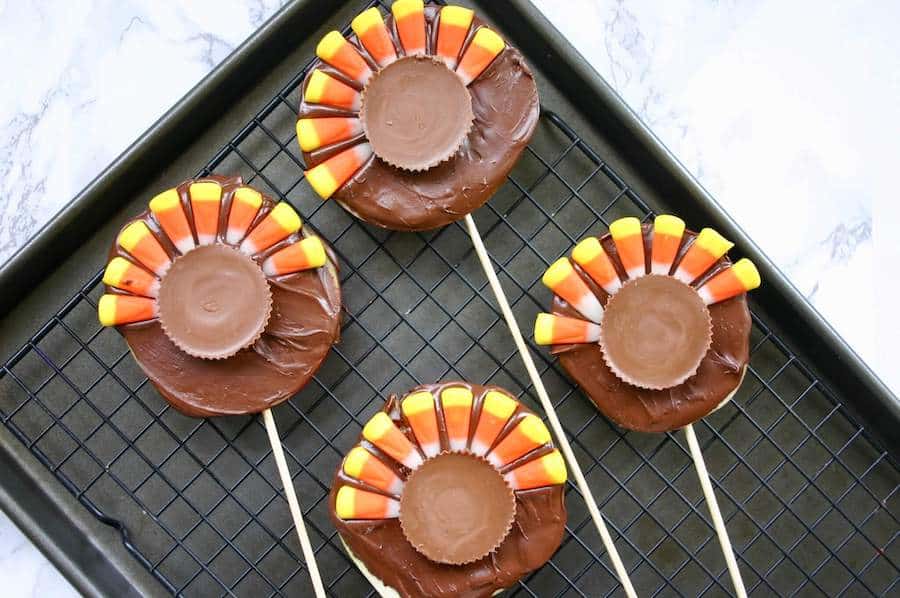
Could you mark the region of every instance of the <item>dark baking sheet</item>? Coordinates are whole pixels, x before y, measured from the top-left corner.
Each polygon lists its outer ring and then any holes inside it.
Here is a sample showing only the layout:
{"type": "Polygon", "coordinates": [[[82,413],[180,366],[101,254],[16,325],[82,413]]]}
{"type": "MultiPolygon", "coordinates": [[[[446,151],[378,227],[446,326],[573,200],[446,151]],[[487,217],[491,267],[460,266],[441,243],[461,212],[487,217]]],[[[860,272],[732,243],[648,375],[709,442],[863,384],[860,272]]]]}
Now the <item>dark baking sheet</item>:
{"type": "MultiPolygon", "coordinates": [[[[366,420],[387,394],[423,382],[459,377],[504,385],[534,407],[531,388],[461,225],[426,234],[390,233],[360,224],[334,205],[317,199],[302,179],[293,133],[296,87],[322,33],[343,26],[367,4],[299,2],[287,6],[112,165],[0,272],[0,355],[9,356],[0,370],[1,501],[4,507],[84,594],[306,595],[310,587],[260,422],[253,418],[191,420],[168,408],[130,360],[122,338],[96,324],[97,272],[114,231],[158,190],[199,172],[240,173],[253,185],[291,201],[339,252],[347,304],[343,337],[314,383],[275,411],[326,583],[335,596],[365,595],[372,590],[344,557],[324,509],[330,475],[366,420]]],[[[477,6],[526,55],[537,73],[545,113],[533,142],[508,182],[475,217],[523,326],[550,301],[538,278],[545,267],[586,233],[604,232],[606,222],[623,215],[672,210],[692,222],[714,224],[760,266],[765,285],[751,296],[755,322],[751,370],[736,400],[697,426],[748,589],[757,594],[890,594],[899,580],[896,430],[899,403],[534,8],[525,1],[477,6]]],[[[730,584],[682,436],[626,433],[607,423],[567,381],[544,351],[537,351],[545,380],[640,595],[728,595],[730,584]]],[[[512,590],[523,595],[607,595],[621,592],[576,489],[569,488],[569,534],[553,561],[512,590]]]]}

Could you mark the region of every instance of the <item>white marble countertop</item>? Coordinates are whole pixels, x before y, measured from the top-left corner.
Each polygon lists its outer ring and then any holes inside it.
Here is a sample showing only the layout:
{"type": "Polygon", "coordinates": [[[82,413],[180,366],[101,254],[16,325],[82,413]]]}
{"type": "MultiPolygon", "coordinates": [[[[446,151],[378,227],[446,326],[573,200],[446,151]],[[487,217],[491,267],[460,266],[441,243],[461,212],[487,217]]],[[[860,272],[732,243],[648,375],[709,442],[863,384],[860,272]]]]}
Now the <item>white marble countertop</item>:
{"type": "MultiPolygon", "coordinates": [[[[899,200],[892,179],[900,149],[900,43],[895,26],[900,20],[900,3],[872,1],[678,0],[663,3],[646,0],[534,0],[553,23],[570,40],[879,375],[900,395],[899,315],[893,306],[900,290],[899,200]]],[[[5,61],[7,84],[0,97],[0,261],[5,260],[132,141],[281,5],[283,0],[102,1],[0,0],[0,53],[21,58],[5,61]]],[[[0,513],[0,571],[5,596],[70,596],[75,592],[5,516],[0,513]]]]}

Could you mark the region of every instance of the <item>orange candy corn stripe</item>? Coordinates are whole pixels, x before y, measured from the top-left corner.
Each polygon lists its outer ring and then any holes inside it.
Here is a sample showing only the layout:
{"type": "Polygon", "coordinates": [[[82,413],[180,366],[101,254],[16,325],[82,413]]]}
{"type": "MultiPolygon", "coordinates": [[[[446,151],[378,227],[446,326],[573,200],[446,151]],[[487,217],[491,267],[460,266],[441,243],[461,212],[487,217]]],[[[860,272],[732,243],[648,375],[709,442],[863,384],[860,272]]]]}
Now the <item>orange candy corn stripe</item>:
{"type": "Polygon", "coordinates": [[[541,420],[533,414],[527,414],[519,422],[496,446],[487,457],[488,461],[498,468],[510,463],[529,452],[548,443],[551,438],[548,430],[541,420]]]}
{"type": "Polygon", "coordinates": [[[591,322],[545,313],[541,313],[536,316],[534,335],[535,341],[538,345],[571,344],[592,343],[600,340],[600,326],[591,322]]]}
{"type": "Polygon", "coordinates": [[[627,274],[632,279],[646,275],[643,239],[640,221],[633,217],[625,217],[610,223],[610,233],[613,239],[621,262],[627,274]]]}
{"type": "Polygon", "coordinates": [[[153,319],[158,314],[155,300],[145,297],[124,295],[104,294],[98,302],[98,317],[102,326],[116,326],[153,319]]]}
{"type": "Polygon", "coordinates": [[[349,486],[342,486],[338,491],[336,498],[336,515],[344,520],[365,519],[371,520],[396,518],[399,514],[399,502],[389,497],[349,486]]]}
{"type": "Polygon", "coordinates": [[[446,6],[441,9],[439,18],[436,49],[436,53],[452,70],[456,67],[459,55],[471,25],[474,15],[474,11],[458,6],[446,6]]]}
{"type": "Polygon", "coordinates": [[[263,270],[267,276],[280,276],[323,266],[328,261],[323,242],[317,237],[308,237],[295,243],[290,244],[274,253],[263,262],[263,270]]]}
{"type": "Polygon", "coordinates": [[[504,475],[506,480],[514,490],[526,490],[534,488],[563,484],[567,479],[567,470],[562,457],[557,449],[537,459],[528,462],[504,475]]]}
{"type": "Polygon", "coordinates": [[[370,144],[366,143],[361,143],[333,156],[309,170],[305,174],[306,179],[312,187],[323,199],[327,199],[350,179],[366,162],[373,154],[370,144]]]}
{"type": "Polygon", "coordinates": [[[609,294],[614,294],[621,286],[621,281],[611,260],[596,237],[588,237],[577,244],[573,250],[572,255],[573,260],[602,288],[609,294]]]}
{"type": "Polygon", "coordinates": [[[470,390],[460,387],[451,387],[443,390],[440,397],[445,424],[451,450],[460,451],[467,449],[470,426],[472,408],[474,400],[470,390]]]}
{"type": "Polygon", "coordinates": [[[707,305],[717,303],[754,289],[760,286],[761,280],[759,273],[754,264],[749,259],[743,258],[729,268],[720,272],[708,280],[698,291],[701,297],[707,305]]]}
{"type": "Polygon", "coordinates": [[[234,193],[230,209],[226,231],[226,241],[231,244],[236,244],[242,240],[253,222],[262,203],[262,195],[257,191],[247,187],[240,187],[234,193]]]}
{"type": "Polygon", "coordinates": [[[555,294],[562,298],[583,315],[593,322],[600,323],[603,312],[603,308],[598,299],[574,269],[571,263],[567,258],[563,257],[558,260],[547,269],[542,278],[542,282],[555,294]]]}
{"type": "Polygon", "coordinates": [[[363,429],[363,437],[400,463],[411,469],[417,469],[422,463],[422,457],[409,440],[397,427],[386,413],[380,412],[372,417],[363,429]]]}
{"type": "Polygon", "coordinates": [[[469,84],[482,73],[505,47],[505,43],[499,35],[486,27],[481,27],[476,32],[460,61],[456,71],[462,79],[465,85],[469,84]]]}
{"type": "Polygon", "coordinates": [[[709,228],[703,228],[679,263],[674,276],[687,284],[691,283],[703,274],[718,260],[733,247],[733,243],[727,240],[714,230],[709,228]]]}
{"type": "Polygon", "coordinates": [[[651,253],[651,270],[652,274],[668,275],[675,260],[685,229],[684,221],[674,216],[668,215],[660,215],[654,219],[651,253]]]}
{"type": "Polygon", "coordinates": [[[426,49],[424,6],[422,0],[397,0],[391,7],[400,41],[406,55],[424,54],[426,49]]]}
{"type": "Polygon", "coordinates": [[[245,240],[240,244],[240,250],[249,255],[254,255],[266,249],[283,240],[301,228],[302,222],[295,210],[287,202],[279,202],[251,231],[245,240]]]}
{"type": "Polygon", "coordinates": [[[369,66],[353,45],[349,42],[337,31],[331,31],[323,37],[317,46],[316,53],[318,57],[351,79],[364,84],[369,80],[373,73],[369,66]]]}
{"type": "Polygon", "coordinates": [[[380,12],[377,8],[373,7],[361,13],[351,21],[351,27],[370,56],[382,67],[393,62],[398,58],[387,28],[380,12]]]}
{"type": "Polygon", "coordinates": [[[350,117],[326,117],[322,118],[307,118],[298,120],[296,126],[297,137],[302,151],[310,152],[325,146],[350,139],[362,132],[362,126],[359,119],[350,117]]]}
{"type": "Polygon", "coordinates": [[[195,247],[194,240],[187,217],[182,206],[179,195],[176,189],[169,189],[153,198],[149,203],[149,209],[169,239],[182,254],[195,247]]]}
{"type": "Polygon", "coordinates": [[[138,220],[127,225],[120,233],[117,241],[119,246],[129,253],[144,267],[160,276],[165,273],[171,263],[170,258],[144,221],[138,220]]]}
{"type": "Polygon", "coordinates": [[[142,268],[121,257],[117,256],[110,261],[105,270],[103,280],[104,284],[138,295],[149,297],[156,297],[159,289],[159,281],[151,274],[142,268]]]}
{"type": "Polygon", "coordinates": [[[489,391],[485,396],[482,404],[482,408],[471,446],[472,452],[482,456],[486,454],[493,444],[503,427],[515,411],[518,403],[510,397],[497,391],[489,391]]]}
{"type": "Polygon", "coordinates": [[[199,245],[206,245],[211,244],[215,241],[218,230],[218,225],[222,188],[218,183],[210,182],[199,182],[190,185],[189,192],[195,227],[199,245]]]}
{"type": "Polygon", "coordinates": [[[423,391],[408,395],[401,403],[401,409],[411,428],[420,447],[427,457],[433,457],[441,451],[440,442],[434,396],[429,392],[423,391]]]}
{"type": "Polygon", "coordinates": [[[309,79],[304,98],[310,103],[322,104],[344,109],[355,112],[359,110],[361,99],[360,92],[319,69],[315,69],[309,79]]]}
{"type": "Polygon", "coordinates": [[[371,453],[363,448],[356,445],[347,455],[344,460],[343,467],[344,473],[352,478],[362,481],[386,492],[397,495],[402,491],[404,483],[396,473],[371,453]]]}

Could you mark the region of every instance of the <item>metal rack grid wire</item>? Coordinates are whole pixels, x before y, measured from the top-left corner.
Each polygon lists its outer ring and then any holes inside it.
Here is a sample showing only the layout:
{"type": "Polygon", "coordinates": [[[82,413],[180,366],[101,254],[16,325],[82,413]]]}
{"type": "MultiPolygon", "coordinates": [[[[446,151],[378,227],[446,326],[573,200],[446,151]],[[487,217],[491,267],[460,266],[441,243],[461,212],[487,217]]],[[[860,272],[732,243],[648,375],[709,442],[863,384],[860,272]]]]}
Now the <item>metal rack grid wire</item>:
{"type": "MultiPolygon", "coordinates": [[[[191,596],[302,595],[310,586],[261,423],[255,416],[191,420],[168,406],[133,362],[121,336],[96,324],[96,302],[103,289],[98,272],[0,368],[0,419],[92,514],[120,531],[124,545],[171,593],[191,596]]],[[[294,134],[297,90],[308,63],[198,173],[241,173],[249,184],[289,202],[331,243],[340,259],[345,308],[342,338],[313,382],[275,412],[323,578],[332,596],[375,594],[344,553],[326,512],[330,477],[366,422],[387,395],[423,382],[455,378],[502,385],[540,412],[513,344],[461,224],[418,235],[385,231],[359,223],[332,202],[320,202],[304,182],[294,134]]],[[[897,464],[766,323],[754,313],[749,374],[734,400],[696,426],[749,593],[795,595],[892,594],[900,579],[897,464]]],[[[651,435],[622,431],[604,419],[566,379],[549,354],[534,347],[545,383],[640,595],[728,595],[731,586],[687,451],[677,435],[651,435]]],[[[629,185],[559,116],[545,109],[535,138],[507,182],[475,216],[520,323],[527,324],[551,299],[539,281],[543,269],[585,235],[606,232],[609,221],[627,214],[649,219],[653,213],[629,185]]],[[[571,481],[567,490],[569,521],[561,548],[547,565],[521,580],[510,594],[534,596],[609,596],[620,590],[580,495],[571,481]]]]}

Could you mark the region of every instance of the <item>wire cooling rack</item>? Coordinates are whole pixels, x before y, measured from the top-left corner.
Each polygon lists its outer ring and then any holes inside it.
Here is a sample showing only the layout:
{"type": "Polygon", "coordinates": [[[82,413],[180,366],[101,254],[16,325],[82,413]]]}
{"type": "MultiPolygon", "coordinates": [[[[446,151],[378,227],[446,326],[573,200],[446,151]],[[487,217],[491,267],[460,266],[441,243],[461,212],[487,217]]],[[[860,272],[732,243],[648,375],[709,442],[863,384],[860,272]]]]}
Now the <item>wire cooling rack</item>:
{"type": "MultiPolygon", "coordinates": [[[[279,486],[262,422],[252,416],[193,420],[168,407],[136,366],[119,334],[96,324],[96,302],[102,291],[98,272],[0,368],[0,419],[77,499],[100,520],[119,529],[126,547],[171,593],[192,596],[306,595],[311,585],[279,486]]],[[[320,202],[303,181],[294,132],[297,90],[308,64],[197,174],[238,173],[259,189],[292,203],[335,249],[340,259],[345,308],[343,335],[314,381],[275,412],[325,584],[334,596],[374,595],[372,590],[345,555],[326,512],[330,478],[366,421],[390,392],[401,392],[418,383],[455,378],[502,385],[537,410],[524,370],[463,229],[458,223],[423,235],[388,232],[361,224],[332,202],[320,202]]],[[[751,363],[744,383],[733,401],[696,427],[749,592],[761,594],[891,594],[900,580],[898,541],[898,466],[770,328],[754,314],[751,363]]],[[[543,377],[639,595],[724,595],[731,592],[726,570],[687,451],[675,436],[628,433],[608,423],[570,383],[545,351],[536,349],[543,377]]],[[[617,173],[558,116],[545,109],[535,138],[507,182],[475,216],[520,323],[527,324],[551,301],[538,279],[546,267],[585,235],[606,232],[609,221],[628,214],[651,219],[652,211],[617,173]]],[[[547,565],[522,580],[510,593],[534,596],[603,596],[621,592],[580,495],[570,483],[567,494],[569,520],[563,545],[547,565]]]]}

